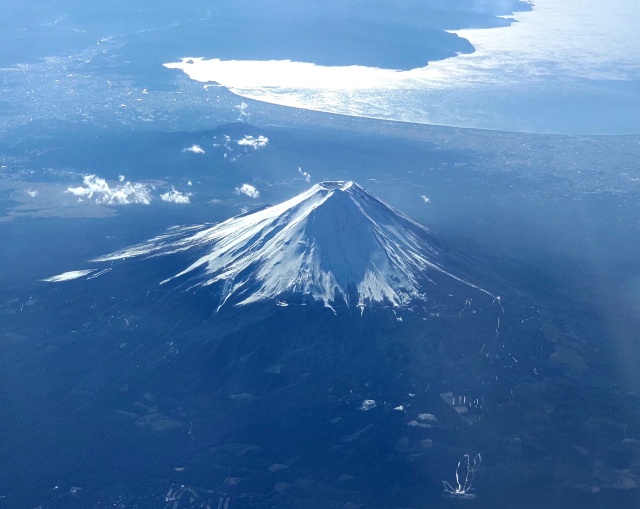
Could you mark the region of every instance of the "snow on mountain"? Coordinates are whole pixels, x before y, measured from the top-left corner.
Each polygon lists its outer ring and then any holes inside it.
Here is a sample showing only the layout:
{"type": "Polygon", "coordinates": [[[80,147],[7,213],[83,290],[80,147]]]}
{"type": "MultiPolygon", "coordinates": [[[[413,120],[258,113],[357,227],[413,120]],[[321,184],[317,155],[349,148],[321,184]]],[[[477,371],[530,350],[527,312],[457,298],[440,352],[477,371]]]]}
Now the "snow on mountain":
{"type": "Polygon", "coordinates": [[[453,289],[462,287],[488,293],[447,272],[438,262],[439,254],[427,229],[371,194],[354,182],[328,181],[319,184],[283,203],[229,219],[218,224],[173,228],[166,233],[146,242],[94,260],[104,262],[133,257],[156,257],[182,252],[193,253],[195,260],[183,270],[161,282],[185,282],[189,288],[219,285],[221,293],[221,305],[228,301],[241,305],[268,299],[279,299],[309,296],[328,305],[344,303],[363,307],[377,302],[396,307],[405,306],[416,300],[427,300],[434,291],[446,295],[453,289]]]}

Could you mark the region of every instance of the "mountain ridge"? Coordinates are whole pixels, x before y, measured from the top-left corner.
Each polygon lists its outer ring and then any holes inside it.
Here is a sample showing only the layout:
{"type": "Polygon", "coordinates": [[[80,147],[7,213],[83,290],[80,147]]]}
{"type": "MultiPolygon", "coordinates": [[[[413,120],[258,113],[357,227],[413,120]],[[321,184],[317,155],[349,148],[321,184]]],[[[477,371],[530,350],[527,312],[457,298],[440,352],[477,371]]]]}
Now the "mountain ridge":
{"type": "Polygon", "coordinates": [[[353,181],[324,181],[282,203],[230,218],[217,224],[176,227],[150,240],[98,258],[93,262],[110,262],[137,257],[150,259],[181,253],[188,253],[187,267],[161,280],[160,284],[176,284],[189,290],[205,287],[216,287],[220,296],[219,308],[227,303],[242,305],[273,299],[281,303],[319,301],[328,307],[344,305],[364,308],[370,306],[410,307],[417,302],[439,304],[457,297],[456,301],[465,302],[480,292],[492,298],[489,292],[447,271],[442,263],[440,249],[427,228],[378,198],[353,181]]]}

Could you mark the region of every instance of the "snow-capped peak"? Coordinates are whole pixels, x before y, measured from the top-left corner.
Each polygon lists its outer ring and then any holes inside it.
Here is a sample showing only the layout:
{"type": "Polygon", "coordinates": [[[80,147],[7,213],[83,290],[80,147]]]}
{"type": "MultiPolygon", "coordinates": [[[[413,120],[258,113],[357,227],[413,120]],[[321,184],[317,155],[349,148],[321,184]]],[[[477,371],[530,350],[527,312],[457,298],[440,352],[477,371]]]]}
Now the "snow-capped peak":
{"type": "Polygon", "coordinates": [[[167,278],[163,283],[175,281],[188,283],[189,287],[220,285],[221,305],[228,301],[240,305],[268,299],[311,297],[328,305],[341,304],[364,306],[375,303],[404,306],[417,299],[427,299],[430,287],[445,281],[468,288],[473,286],[446,272],[437,262],[438,252],[433,246],[427,229],[372,195],[356,183],[349,181],[325,181],[285,202],[212,225],[176,228],[147,242],[101,258],[95,261],[106,261],[138,256],[158,256],[187,251],[196,253],[195,260],[182,271],[167,278]]]}

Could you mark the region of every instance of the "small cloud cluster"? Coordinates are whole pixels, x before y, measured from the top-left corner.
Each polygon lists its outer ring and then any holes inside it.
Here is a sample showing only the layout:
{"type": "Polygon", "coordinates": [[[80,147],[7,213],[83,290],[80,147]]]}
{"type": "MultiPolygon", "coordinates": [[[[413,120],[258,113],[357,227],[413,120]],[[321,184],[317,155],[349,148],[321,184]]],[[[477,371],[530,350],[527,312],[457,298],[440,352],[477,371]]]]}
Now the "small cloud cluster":
{"type": "MultiPolygon", "coordinates": [[[[142,183],[127,182],[123,174],[118,176],[118,183],[113,182],[109,183],[104,179],[92,174],[83,176],[83,185],[76,187],[68,187],[66,193],[72,194],[79,197],[79,201],[89,200],[98,205],[119,205],[140,204],[149,205],[153,199],[158,197],[151,194],[155,187],[142,183]]],[[[179,204],[189,204],[192,193],[182,193],[173,186],[169,190],[159,195],[160,199],[165,202],[179,204]]],[[[188,185],[193,185],[190,181],[188,185]]]]}
{"type": "Polygon", "coordinates": [[[91,200],[100,205],[117,205],[140,204],[149,205],[152,199],[151,191],[147,185],[140,183],[124,182],[124,176],[119,180],[121,184],[110,185],[106,180],[91,174],[83,176],[83,186],[73,187],[68,187],[66,192],[78,196],[81,200],[85,198],[91,200]]]}
{"type": "MultiPolygon", "coordinates": [[[[223,155],[223,158],[227,159],[229,154],[233,152],[232,141],[230,136],[223,133],[223,137],[224,143],[215,143],[214,142],[213,147],[222,147],[226,150],[225,151],[223,155]]],[[[235,161],[235,158],[232,158],[232,161],[235,161]]]]}
{"type": "Polygon", "coordinates": [[[253,186],[249,184],[245,183],[243,183],[241,187],[235,189],[236,194],[241,195],[239,194],[243,194],[249,197],[254,199],[259,198],[260,194],[258,190],[253,186]]]}
{"type": "Polygon", "coordinates": [[[190,152],[196,154],[205,154],[206,152],[200,145],[194,144],[192,146],[183,150],[185,152],[190,152]]]}
{"type": "Polygon", "coordinates": [[[256,137],[249,135],[245,135],[239,139],[232,139],[228,134],[223,134],[222,138],[213,143],[213,148],[224,148],[223,158],[227,159],[232,162],[236,162],[240,158],[251,155],[250,153],[250,149],[257,150],[268,145],[269,140],[266,136],[260,135],[256,137]],[[238,150],[239,146],[242,150],[238,150]]]}
{"type": "Polygon", "coordinates": [[[239,112],[239,115],[237,119],[239,121],[249,120],[250,116],[247,111],[248,107],[248,104],[243,101],[238,106],[237,104],[236,108],[239,112]]]}
{"type": "Polygon", "coordinates": [[[303,178],[304,176],[305,181],[308,183],[310,182],[311,176],[308,172],[303,171],[301,167],[298,167],[298,171],[303,178]]]}
{"type": "Polygon", "coordinates": [[[166,202],[180,204],[190,204],[190,199],[191,193],[186,193],[186,194],[179,192],[181,191],[176,190],[174,186],[171,186],[171,190],[164,193],[160,195],[161,200],[166,202]]]}
{"type": "Polygon", "coordinates": [[[236,141],[237,145],[251,147],[256,150],[259,148],[265,147],[268,144],[269,140],[267,137],[261,135],[256,138],[250,135],[245,135],[243,138],[236,141]]]}

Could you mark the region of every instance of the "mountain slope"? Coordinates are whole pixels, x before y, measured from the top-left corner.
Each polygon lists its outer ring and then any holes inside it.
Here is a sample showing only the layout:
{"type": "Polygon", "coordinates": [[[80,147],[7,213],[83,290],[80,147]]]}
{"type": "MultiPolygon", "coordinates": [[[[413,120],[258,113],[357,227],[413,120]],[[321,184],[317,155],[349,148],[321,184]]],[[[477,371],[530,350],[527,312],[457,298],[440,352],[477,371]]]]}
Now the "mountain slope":
{"type": "Polygon", "coordinates": [[[428,301],[438,294],[439,299],[474,291],[489,294],[446,271],[439,261],[439,253],[427,229],[377,198],[354,182],[330,181],[315,185],[306,191],[283,203],[233,218],[218,224],[174,228],[167,233],[143,243],[94,260],[101,262],[114,261],[134,257],[154,257],[186,252],[192,262],[181,271],[166,278],[162,283],[177,282],[190,288],[212,286],[220,289],[220,305],[229,302],[239,305],[270,299],[317,300],[328,306],[344,304],[362,307],[375,304],[403,307],[418,301],[428,301]]]}

